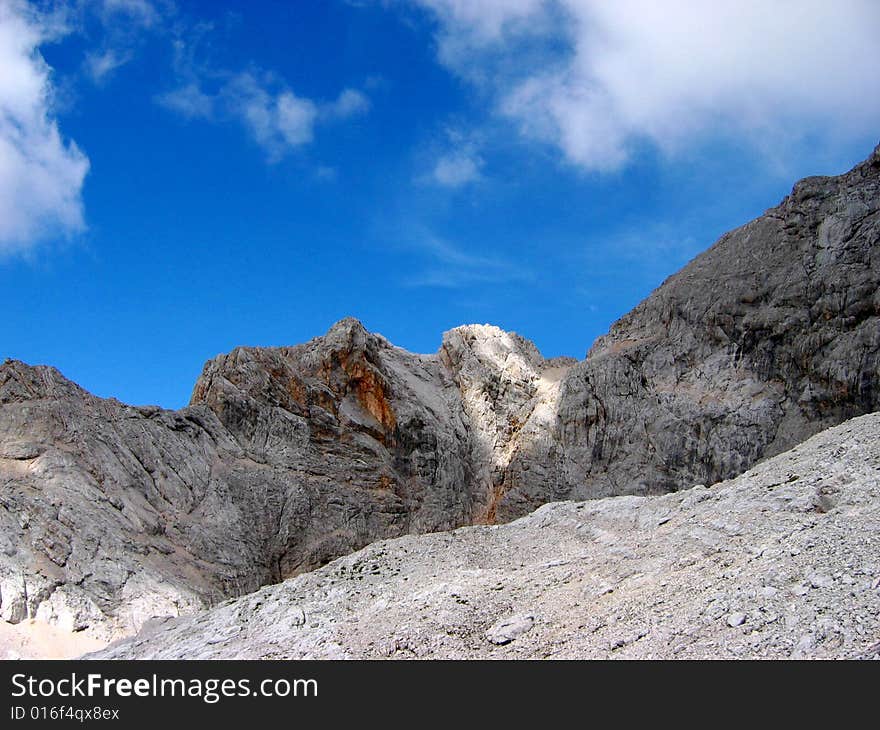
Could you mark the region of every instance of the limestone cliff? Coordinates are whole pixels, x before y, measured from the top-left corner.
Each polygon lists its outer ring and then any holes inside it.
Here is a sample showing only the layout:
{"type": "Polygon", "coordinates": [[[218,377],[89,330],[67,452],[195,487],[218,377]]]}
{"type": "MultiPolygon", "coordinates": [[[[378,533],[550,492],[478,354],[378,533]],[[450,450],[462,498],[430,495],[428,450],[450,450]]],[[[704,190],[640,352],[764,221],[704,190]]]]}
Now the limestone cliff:
{"type": "Polygon", "coordinates": [[[313,568],[375,540],[493,520],[497,488],[511,454],[551,413],[560,374],[572,363],[544,360],[531,343],[491,326],[467,326],[446,334],[440,354],[425,356],[404,352],[350,318],[335,324],[326,335],[294,348],[239,349],[208,362],[194,389],[191,405],[179,412],[132,407],[90,395],[52,369],[8,361],[0,367],[0,610],[6,622],[35,617],[105,637],[132,632],[151,616],[186,613],[313,568]]]}

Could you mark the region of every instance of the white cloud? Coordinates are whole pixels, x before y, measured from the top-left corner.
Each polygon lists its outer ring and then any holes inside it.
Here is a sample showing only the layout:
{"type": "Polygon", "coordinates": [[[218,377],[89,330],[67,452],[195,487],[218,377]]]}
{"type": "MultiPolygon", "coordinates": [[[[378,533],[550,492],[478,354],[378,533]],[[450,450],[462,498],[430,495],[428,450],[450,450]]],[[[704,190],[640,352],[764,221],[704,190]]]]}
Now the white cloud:
{"type": "Polygon", "coordinates": [[[416,178],[420,182],[455,189],[463,187],[482,179],[482,172],[485,162],[480,152],[483,143],[482,136],[462,129],[456,126],[449,126],[444,131],[441,138],[433,145],[426,165],[428,172],[416,178]]]}
{"type": "Polygon", "coordinates": [[[103,84],[120,68],[134,59],[148,34],[163,34],[170,19],[177,12],[173,0],[92,0],[88,2],[68,5],[71,13],[77,15],[79,30],[85,34],[86,18],[91,17],[98,21],[102,30],[101,48],[86,52],[83,65],[86,75],[96,84],[103,84]]]}
{"type": "Polygon", "coordinates": [[[87,73],[94,83],[100,84],[114,71],[131,60],[132,54],[127,50],[109,48],[101,52],[88,52],[86,56],[84,65],[87,73]]]}
{"type": "Polygon", "coordinates": [[[155,5],[148,0],[103,0],[100,10],[106,21],[114,16],[122,16],[125,21],[138,24],[144,27],[151,27],[159,21],[161,14],[155,5]]]}
{"type": "Polygon", "coordinates": [[[312,142],[314,135],[314,124],[317,114],[316,105],[311,100],[299,97],[289,91],[284,91],[278,95],[275,101],[276,111],[275,126],[288,147],[295,147],[312,142]]]}
{"type": "MultiPolygon", "coordinates": [[[[200,23],[188,27],[183,24],[174,31],[172,67],[178,86],[154,97],[156,103],[190,120],[200,119],[220,123],[236,122],[243,127],[251,138],[265,151],[269,162],[276,163],[290,153],[313,143],[318,126],[340,122],[368,112],[371,106],[369,97],[360,90],[344,87],[335,99],[326,100],[309,98],[290,89],[279,74],[250,63],[244,70],[224,68],[201,58],[210,54],[210,36],[213,30],[212,23],[200,23]]],[[[165,9],[166,16],[174,11],[165,9]]]]}
{"type": "Polygon", "coordinates": [[[442,40],[450,46],[445,50],[450,51],[452,47],[461,48],[464,39],[472,46],[484,44],[502,39],[505,34],[515,29],[521,24],[534,18],[544,4],[544,0],[414,0],[419,4],[432,10],[439,18],[443,26],[442,40]]]}
{"type": "Polygon", "coordinates": [[[238,121],[265,151],[270,162],[277,162],[290,152],[313,142],[317,123],[346,119],[369,110],[369,99],[362,93],[352,89],[344,89],[334,101],[320,102],[300,96],[284,86],[273,74],[256,71],[245,71],[232,75],[216,74],[225,78],[216,94],[205,93],[198,81],[190,81],[178,88],[155,97],[159,104],[189,119],[213,119],[230,118],[238,121]]]}
{"type": "Polygon", "coordinates": [[[370,110],[370,103],[368,98],[361,92],[354,89],[347,88],[342,91],[336,100],[323,106],[322,111],[323,115],[328,118],[345,119],[357,115],[365,113],[370,110]]]}
{"type": "Polygon", "coordinates": [[[463,149],[444,154],[437,161],[431,175],[433,182],[446,187],[457,188],[480,179],[483,161],[472,149],[463,149]]]}
{"type": "Polygon", "coordinates": [[[299,97],[289,90],[271,91],[267,79],[261,79],[249,72],[242,72],[234,77],[222,90],[220,96],[229,112],[241,122],[259,145],[263,147],[269,156],[270,161],[277,161],[288,151],[313,141],[315,123],[318,113],[317,105],[311,100],[299,97]]]}
{"type": "Polygon", "coordinates": [[[701,0],[614,0],[411,0],[433,12],[437,17],[440,61],[464,77],[494,91],[498,110],[516,122],[525,135],[556,144],[570,161],[587,169],[612,170],[625,164],[637,145],[649,142],[668,154],[719,136],[767,147],[808,138],[832,141],[873,133],[880,122],[880,96],[877,92],[877,70],[880,66],[880,4],[873,0],[775,0],[729,0],[709,3],[701,0]]]}
{"type": "Polygon", "coordinates": [[[0,253],[26,250],[38,241],[53,235],[66,235],[81,231],[85,228],[81,194],[84,179],[89,167],[89,161],[73,142],[63,139],[52,109],[52,93],[51,70],[39,52],[40,45],[54,38],[61,31],[55,18],[41,15],[21,0],[0,0],[0,253]]]}
{"type": "Polygon", "coordinates": [[[161,105],[189,119],[210,119],[214,112],[214,97],[203,92],[197,83],[192,82],[173,90],[157,96],[156,101],[161,105]]]}

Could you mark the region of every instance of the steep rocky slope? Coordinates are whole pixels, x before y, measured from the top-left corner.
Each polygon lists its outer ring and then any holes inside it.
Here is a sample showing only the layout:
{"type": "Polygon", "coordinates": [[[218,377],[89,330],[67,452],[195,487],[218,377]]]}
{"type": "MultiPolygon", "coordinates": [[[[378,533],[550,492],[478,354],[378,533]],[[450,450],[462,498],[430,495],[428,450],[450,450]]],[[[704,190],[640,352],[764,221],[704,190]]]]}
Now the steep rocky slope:
{"type": "Polygon", "coordinates": [[[516,517],[548,500],[545,486],[533,479],[532,464],[552,469],[547,478],[567,497],[580,498],[627,493],[660,493],[698,482],[711,483],[739,474],[760,458],[779,453],[828,426],[880,407],[880,146],[868,160],[841,177],[811,177],[796,184],[791,195],[761,217],[729,233],[612,326],[564,380],[555,426],[514,460],[507,472],[499,516],[516,517]]]}
{"type": "Polygon", "coordinates": [[[516,522],[379,542],[322,568],[225,604],[199,616],[155,621],[139,635],[93,655],[97,658],[716,658],[880,658],[880,414],[870,414],[833,428],[729,481],[653,497],[628,496],[547,505],[516,522]]]}
{"type": "Polygon", "coordinates": [[[188,613],[310,569],[379,539],[475,524],[505,522],[552,500],[664,492],[730,477],[826,427],[878,407],[880,331],[880,150],[844,176],[802,180],[780,206],[728,235],[663,285],[597,342],[585,361],[545,360],[530,342],[490,326],[470,325],[447,332],[436,355],[409,354],[347,318],[322,337],[291,348],[239,348],[208,363],[195,387],[190,406],[178,412],[131,406],[91,396],[52,369],[8,361],[0,366],[0,616],[9,623],[32,617],[105,638],[134,631],[153,615],[188,613]]]}
{"type": "Polygon", "coordinates": [[[537,431],[553,411],[560,376],[573,362],[544,360],[530,342],[490,326],[466,326],[447,333],[439,354],[424,356],[404,352],[350,319],[337,323],[325,336],[294,348],[239,349],[208,363],[194,390],[192,405],[178,412],[132,407],[92,396],[51,369],[9,361],[0,366],[0,610],[8,623],[34,618],[107,638],[136,630],[149,616],[190,612],[319,565],[377,539],[491,520],[495,483],[513,449],[537,431]]]}

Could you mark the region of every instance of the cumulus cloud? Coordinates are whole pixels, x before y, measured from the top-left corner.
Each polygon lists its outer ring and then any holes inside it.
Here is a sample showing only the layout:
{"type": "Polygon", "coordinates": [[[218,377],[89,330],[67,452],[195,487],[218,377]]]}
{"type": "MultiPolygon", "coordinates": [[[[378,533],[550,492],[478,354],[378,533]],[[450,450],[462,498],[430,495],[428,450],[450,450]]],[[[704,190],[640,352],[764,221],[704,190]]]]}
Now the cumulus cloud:
{"type": "Polygon", "coordinates": [[[0,253],[26,250],[38,241],[53,235],[68,235],[84,229],[82,186],[89,167],[89,161],[73,142],[64,140],[53,112],[51,70],[39,52],[39,47],[64,32],[55,18],[39,14],[33,7],[20,0],[0,0],[0,253]]]}
{"type": "Polygon", "coordinates": [[[880,5],[874,0],[841,0],[832,4],[819,0],[742,0],[706,3],[698,0],[614,0],[411,0],[436,16],[440,60],[454,71],[496,93],[497,108],[516,123],[524,134],[556,144],[570,161],[587,169],[610,170],[625,165],[636,147],[647,142],[668,153],[720,136],[764,145],[807,138],[829,140],[873,133],[880,119],[876,69],[880,67],[880,5]]]}
{"type": "Polygon", "coordinates": [[[155,97],[159,104],[189,119],[204,119],[209,120],[232,119],[238,121],[250,135],[265,151],[270,162],[277,162],[290,152],[313,142],[317,123],[346,119],[369,110],[369,100],[363,93],[352,89],[344,89],[336,99],[324,102],[316,101],[296,94],[279,81],[274,74],[257,71],[244,71],[234,74],[217,73],[216,76],[223,79],[215,93],[206,93],[197,79],[188,81],[178,88],[155,97]]]}

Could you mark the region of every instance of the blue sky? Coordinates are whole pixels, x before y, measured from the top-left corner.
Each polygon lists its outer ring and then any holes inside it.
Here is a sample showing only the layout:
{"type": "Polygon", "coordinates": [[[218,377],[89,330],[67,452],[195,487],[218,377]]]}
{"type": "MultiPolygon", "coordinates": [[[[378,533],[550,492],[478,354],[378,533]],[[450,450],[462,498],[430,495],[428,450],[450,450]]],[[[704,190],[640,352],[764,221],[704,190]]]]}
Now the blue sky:
{"type": "Polygon", "coordinates": [[[40,3],[0,0],[0,287],[4,300],[0,356],[53,365],[95,394],[134,403],[182,407],[205,360],[238,345],[290,345],[323,333],[334,321],[351,314],[407,350],[434,352],[443,331],[461,323],[490,322],[533,339],[545,355],[583,356],[595,337],[718,236],[778,203],[799,176],[841,173],[865,157],[880,139],[880,5],[875,2],[669,2],[660,13],[652,2],[573,0],[303,0],[296,2],[186,2],[182,0],[104,0],[40,3]]]}

